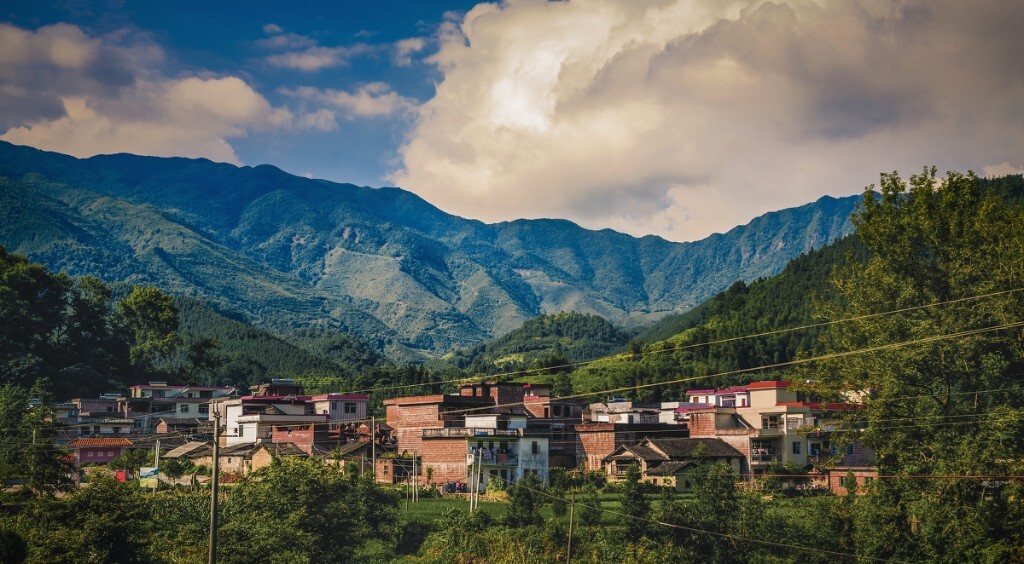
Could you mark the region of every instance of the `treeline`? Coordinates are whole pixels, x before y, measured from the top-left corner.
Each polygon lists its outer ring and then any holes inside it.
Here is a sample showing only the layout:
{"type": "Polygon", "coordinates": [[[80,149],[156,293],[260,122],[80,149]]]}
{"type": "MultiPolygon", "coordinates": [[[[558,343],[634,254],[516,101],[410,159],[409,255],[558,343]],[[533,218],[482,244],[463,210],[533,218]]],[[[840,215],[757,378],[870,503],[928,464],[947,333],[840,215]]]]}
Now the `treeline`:
{"type": "MultiPolygon", "coordinates": [[[[388,562],[397,554],[401,531],[398,515],[398,496],[351,472],[346,474],[317,460],[281,459],[225,492],[219,511],[217,560],[228,563],[269,562],[388,562]]],[[[154,495],[132,482],[118,483],[110,475],[95,474],[88,485],[60,498],[43,496],[23,501],[0,516],[0,560],[7,562],[147,562],[166,563],[206,561],[209,546],[210,496],[209,488],[165,490],[154,495]]]]}
{"type": "Polygon", "coordinates": [[[601,357],[623,347],[629,340],[630,334],[598,316],[573,312],[543,315],[527,321],[519,328],[505,335],[468,350],[455,352],[444,359],[457,367],[474,374],[492,374],[502,372],[510,372],[563,365],[601,357]]]}
{"type": "MultiPolygon", "coordinates": [[[[831,292],[830,278],[837,265],[867,260],[868,252],[855,236],[848,236],[822,248],[804,254],[790,262],[779,275],[747,284],[741,280],[689,313],[668,318],[631,341],[625,352],[578,369],[571,375],[575,389],[581,391],[639,386],[684,378],[709,377],[685,384],[642,388],[632,395],[643,401],[663,401],[678,400],[686,390],[701,387],[726,386],[749,381],[752,375],[714,376],[723,373],[786,362],[804,356],[816,354],[823,349],[819,341],[823,326],[775,333],[755,338],[738,338],[819,323],[814,314],[814,298],[829,299],[831,292]]],[[[757,373],[756,378],[770,378],[772,373],[757,373]]]]}
{"type": "Polygon", "coordinates": [[[0,383],[27,387],[44,377],[48,379],[56,397],[87,396],[120,389],[126,385],[160,372],[157,366],[179,347],[177,309],[169,297],[150,287],[136,286],[122,299],[114,301],[111,289],[94,277],[71,278],[62,273],[54,273],[22,256],[9,253],[0,246],[0,383]]]}

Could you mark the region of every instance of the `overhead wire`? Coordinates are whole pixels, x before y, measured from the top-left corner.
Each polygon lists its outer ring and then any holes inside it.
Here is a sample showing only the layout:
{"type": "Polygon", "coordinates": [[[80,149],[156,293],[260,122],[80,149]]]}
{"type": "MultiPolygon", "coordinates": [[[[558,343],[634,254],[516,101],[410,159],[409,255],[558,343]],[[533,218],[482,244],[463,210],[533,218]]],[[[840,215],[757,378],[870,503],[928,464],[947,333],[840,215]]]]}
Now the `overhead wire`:
{"type": "MultiPolygon", "coordinates": [[[[836,320],[832,320],[746,335],[682,345],[637,353],[621,353],[611,356],[541,368],[520,370],[486,375],[479,375],[461,378],[382,387],[376,387],[345,392],[351,394],[368,393],[388,389],[403,389],[435,385],[456,384],[463,382],[476,382],[483,378],[501,378],[538,373],[548,373],[554,370],[579,367],[603,361],[625,359],[631,359],[668,352],[672,352],[780,334],[891,315],[994,297],[1024,291],[1023,287],[983,294],[878,312],[850,317],[836,320]]],[[[351,377],[304,378],[303,381],[316,382],[351,380],[351,377]]]]}

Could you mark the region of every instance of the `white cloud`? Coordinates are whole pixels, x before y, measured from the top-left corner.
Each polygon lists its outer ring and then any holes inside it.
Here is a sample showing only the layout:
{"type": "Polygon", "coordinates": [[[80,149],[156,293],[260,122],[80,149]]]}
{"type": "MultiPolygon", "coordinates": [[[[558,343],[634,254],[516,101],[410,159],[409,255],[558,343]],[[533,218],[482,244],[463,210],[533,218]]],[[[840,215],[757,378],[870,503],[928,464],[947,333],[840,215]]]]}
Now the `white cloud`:
{"type": "Polygon", "coordinates": [[[392,90],[388,84],[381,82],[373,82],[362,85],[352,92],[330,89],[320,89],[309,87],[281,90],[284,94],[301,99],[331,106],[342,110],[348,119],[381,117],[410,112],[415,106],[415,100],[401,96],[392,90]]]}
{"type": "Polygon", "coordinates": [[[634,234],[655,233],[677,240],[689,240],[731,227],[765,211],[804,203],[824,194],[856,193],[886,170],[918,171],[926,163],[954,169],[980,168],[989,163],[1018,162],[1024,151],[1024,66],[1024,43],[1017,41],[1016,22],[1024,21],[1024,4],[991,0],[966,4],[952,0],[853,0],[840,3],[736,1],[599,0],[552,2],[523,0],[475,6],[461,21],[444,23],[438,35],[439,51],[429,59],[444,74],[434,97],[419,108],[418,119],[401,151],[402,166],[391,179],[449,211],[486,220],[549,216],[569,217],[591,227],[612,226],[634,234]]]}
{"type": "Polygon", "coordinates": [[[288,109],[276,108],[239,77],[166,77],[158,71],[164,52],[149,42],[121,33],[99,38],[89,37],[77,27],[62,24],[29,31],[0,24],[0,98],[3,102],[0,117],[6,130],[0,139],[80,156],[119,152],[164,156],[204,157],[238,164],[239,160],[228,140],[248,135],[250,131],[291,127],[293,118],[288,109]]]}
{"type": "Polygon", "coordinates": [[[350,46],[326,47],[318,45],[317,41],[309,37],[292,33],[284,33],[284,29],[275,24],[266,24],[263,29],[270,36],[255,42],[258,47],[272,51],[284,50],[284,52],[267,56],[266,61],[273,66],[310,72],[327,68],[348,66],[352,58],[372,52],[374,48],[366,43],[357,43],[350,46]]]}
{"type": "Polygon", "coordinates": [[[312,46],[300,51],[294,51],[268,56],[266,60],[273,66],[295,69],[305,71],[317,71],[326,68],[348,66],[354,57],[371,52],[373,48],[366,44],[358,43],[351,46],[332,47],[312,46]]]}
{"type": "Polygon", "coordinates": [[[426,40],[421,37],[415,37],[399,40],[394,45],[393,62],[395,66],[404,67],[411,66],[412,62],[412,54],[422,51],[426,46],[426,40]]]}

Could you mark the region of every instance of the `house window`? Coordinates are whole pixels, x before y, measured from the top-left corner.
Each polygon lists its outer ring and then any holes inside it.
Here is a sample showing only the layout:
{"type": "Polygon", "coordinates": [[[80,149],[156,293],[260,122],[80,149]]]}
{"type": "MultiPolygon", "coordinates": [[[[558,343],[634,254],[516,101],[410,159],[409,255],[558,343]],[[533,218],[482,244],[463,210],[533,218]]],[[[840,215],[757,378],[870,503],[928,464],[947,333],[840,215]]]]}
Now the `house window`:
{"type": "Polygon", "coordinates": [[[121,431],[121,427],[113,427],[113,433],[115,434],[119,434],[121,431]]]}
{"type": "Polygon", "coordinates": [[[94,456],[94,452],[90,450],[91,451],[86,451],[86,453],[85,453],[87,458],[91,458],[94,456]]]}
{"type": "Polygon", "coordinates": [[[199,414],[208,415],[209,413],[209,406],[207,405],[199,405],[198,410],[199,414]]]}
{"type": "Polygon", "coordinates": [[[189,413],[190,409],[189,410],[189,405],[185,404],[183,405],[181,405],[181,413],[189,413]]]}
{"type": "Polygon", "coordinates": [[[112,457],[114,456],[114,452],[112,451],[107,451],[107,455],[108,457],[112,457]]]}
{"type": "Polygon", "coordinates": [[[537,441],[532,441],[531,450],[532,454],[539,454],[539,445],[537,441]]]}
{"type": "Polygon", "coordinates": [[[793,449],[793,454],[797,454],[797,455],[801,453],[801,446],[800,442],[794,442],[792,443],[793,449]]]}
{"type": "Polygon", "coordinates": [[[356,407],[356,403],[350,402],[346,402],[344,405],[344,414],[355,414],[357,411],[356,407]]]}
{"type": "Polygon", "coordinates": [[[846,446],[845,454],[849,456],[853,455],[854,453],[854,444],[850,444],[846,446]]]}

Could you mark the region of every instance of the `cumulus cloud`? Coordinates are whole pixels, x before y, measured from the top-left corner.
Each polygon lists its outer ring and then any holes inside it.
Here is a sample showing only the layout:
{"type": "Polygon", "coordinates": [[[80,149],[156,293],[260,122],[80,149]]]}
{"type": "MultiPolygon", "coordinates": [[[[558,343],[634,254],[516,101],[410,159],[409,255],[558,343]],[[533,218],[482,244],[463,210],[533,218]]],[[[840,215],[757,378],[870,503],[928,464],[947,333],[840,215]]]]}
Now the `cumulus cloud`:
{"type": "Polygon", "coordinates": [[[410,112],[415,106],[415,100],[401,96],[392,90],[388,84],[381,82],[372,82],[360,86],[353,92],[340,90],[305,87],[281,90],[284,94],[301,99],[331,106],[342,110],[348,119],[381,117],[410,112]]]}
{"type": "Polygon", "coordinates": [[[411,66],[412,62],[412,55],[421,51],[426,47],[426,39],[421,37],[415,37],[399,40],[394,45],[393,62],[395,66],[404,67],[411,66]]]}
{"type": "Polygon", "coordinates": [[[204,157],[238,164],[239,160],[228,140],[246,135],[251,131],[292,126],[293,117],[288,110],[274,107],[239,77],[167,77],[157,70],[165,56],[158,46],[123,32],[103,37],[91,37],[75,26],[61,24],[32,31],[0,24],[0,120],[5,131],[0,139],[80,156],[119,152],[166,156],[204,157]]]}
{"type": "Polygon", "coordinates": [[[805,203],[825,193],[854,194],[886,170],[918,171],[923,164],[962,169],[1017,163],[1024,152],[1024,66],[1024,43],[1017,41],[1017,23],[1024,20],[1024,4],[989,0],[967,4],[953,0],[853,0],[833,3],[700,0],[570,0],[563,2],[521,0],[477,6],[460,19],[444,24],[438,34],[439,51],[428,60],[444,75],[433,98],[419,108],[416,123],[400,151],[402,164],[391,179],[451,212],[487,220],[548,216],[570,217],[587,226],[616,228],[635,234],[655,233],[677,240],[690,240],[731,227],[769,210],[805,203]]]}
{"type": "Polygon", "coordinates": [[[348,46],[327,47],[318,45],[317,41],[309,37],[292,33],[285,33],[284,29],[275,24],[267,24],[262,28],[269,36],[256,42],[257,46],[264,49],[285,52],[268,55],[265,60],[273,66],[311,72],[327,68],[348,66],[353,58],[372,52],[375,48],[365,43],[358,43],[348,46]]]}

